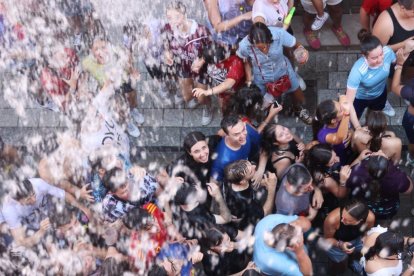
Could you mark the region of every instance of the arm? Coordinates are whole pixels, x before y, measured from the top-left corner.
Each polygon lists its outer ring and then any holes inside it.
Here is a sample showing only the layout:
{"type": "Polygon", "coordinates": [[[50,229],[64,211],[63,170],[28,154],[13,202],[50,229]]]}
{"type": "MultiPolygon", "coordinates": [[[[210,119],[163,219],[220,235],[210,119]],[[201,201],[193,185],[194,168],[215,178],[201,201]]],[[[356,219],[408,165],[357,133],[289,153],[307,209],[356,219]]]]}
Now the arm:
{"type": "Polygon", "coordinates": [[[92,218],[92,215],[90,210],[81,204],[76,200],[72,194],[65,192],[65,201],[76,208],[77,208],[84,212],[86,216],[90,219],[92,218]]]}
{"type": "Polygon", "coordinates": [[[246,83],[247,83],[249,87],[252,82],[253,81],[252,66],[249,60],[246,59],[244,62],[244,67],[246,79],[246,83]]]}
{"type": "Polygon", "coordinates": [[[338,208],[336,209],[330,213],[329,213],[324,222],[324,237],[328,243],[332,245],[333,246],[337,246],[339,241],[335,239],[334,236],[339,226],[339,219],[340,221],[339,214],[339,208],[338,208]]]}
{"type": "Polygon", "coordinates": [[[411,193],[413,189],[413,182],[411,178],[407,175],[408,176],[406,176],[409,181],[410,185],[409,183],[409,188],[402,194],[411,194],[411,193]]]}
{"type": "Polygon", "coordinates": [[[215,214],[214,215],[217,224],[225,224],[230,222],[231,220],[231,213],[227,206],[221,193],[218,185],[214,183],[207,183],[207,188],[209,193],[216,202],[218,204],[219,210],[219,215],[215,214]]]}
{"type": "Polygon", "coordinates": [[[220,14],[217,0],[206,0],[204,1],[208,16],[209,20],[215,31],[219,33],[230,29],[237,25],[241,22],[245,20],[250,20],[252,15],[251,12],[248,12],[233,18],[229,20],[224,21],[223,22],[220,14]]]}
{"type": "Polygon", "coordinates": [[[349,115],[347,116],[344,115],[344,116],[341,121],[337,132],[332,134],[328,134],[326,137],[326,142],[330,144],[336,145],[341,144],[346,137],[347,137],[349,125],[349,115]]]}
{"type": "Polygon", "coordinates": [[[50,227],[49,217],[40,222],[40,229],[31,236],[27,237],[25,233],[25,228],[22,226],[18,228],[12,229],[10,230],[14,240],[15,240],[16,244],[22,246],[29,248],[39,243],[44,236],[46,232],[50,227]]]}
{"type": "Polygon", "coordinates": [[[370,15],[368,14],[367,13],[363,7],[361,7],[360,10],[360,18],[361,28],[365,29],[369,31],[371,26],[370,25],[370,15]]]}
{"type": "Polygon", "coordinates": [[[301,271],[303,275],[311,275],[313,274],[313,270],[312,263],[309,257],[304,249],[304,246],[300,246],[302,247],[294,251],[294,252],[296,256],[300,271],[301,271]]]}
{"type": "Polygon", "coordinates": [[[350,112],[350,118],[351,122],[355,129],[357,129],[361,128],[360,124],[355,111],[353,104],[355,97],[356,93],[356,89],[347,88],[346,95],[346,96],[348,100],[351,104],[349,112],[350,112]]]}
{"type": "Polygon", "coordinates": [[[262,182],[262,185],[266,187],[267,191],[267,197],[265,202],[263,206],[264,216],[266,216],[271,213],[274,207],[276,189],[277,185],[277,178],[275,174],[273,173],[268,173],[270,174],[264,176],[264,178],[262,182]]]}
{"type": "Polygon", "coordinates": [[[236,82],[234,79],[227,78],[225,81],[214,87],[206,90],[201,88],[197,88],[193,89],[193,95],[198,98],[198,97],[203,96],[209,96],[216,95],[229,90],[233,87],[236,82]]]}
{"type": "MultiPolygon", "coordinates": [[[[392,35],[393,35],[394,29],[391,18],[388,12],[387,11],[383,11],[379,16],[374,25],[372,30],[372,34],[378,38],[381,41],[382,45],[387,45],[392,35]]],[[[399,46],[400,43],[392,45],[388,45],[389,46],[395,51],[402,47],[403,45],[399,46]]]]}
{"type": "Polygon", "coordinates": [[[282,110],[283,110],[283,106],[281,105],[280,105],[277,107],[276,107],[273,105],[271,105],[269,111],[268,115],[267,116],[263,122],[261,123],[257,129],[258,133],[260,133],[261,134],[267,124],[271,123],[276,115],[282,110]]]}
{"type": "Polygon", "coordinates": [[[263,175],[265,171],[267,162],[269,157],[268,158],[268,154],[263,150],[262,149],[260,155],[259,159],[259,163],[255,173],[252,179],[253,181],[253,188],[257,189],[259,186],[262,180],[263,175]]]}
{"type": "Polygon", "coordinates": [[[401,49],[397,51],[397,59],[394,74],[392,81],[391,88],[392,91],[399,96],[401,96],[401,91],[403,87],[401,84],[402,65],[403,65],[408,57],[408,55],[406,56],[404,55],[403,50],[404,49],[401,49]]]}

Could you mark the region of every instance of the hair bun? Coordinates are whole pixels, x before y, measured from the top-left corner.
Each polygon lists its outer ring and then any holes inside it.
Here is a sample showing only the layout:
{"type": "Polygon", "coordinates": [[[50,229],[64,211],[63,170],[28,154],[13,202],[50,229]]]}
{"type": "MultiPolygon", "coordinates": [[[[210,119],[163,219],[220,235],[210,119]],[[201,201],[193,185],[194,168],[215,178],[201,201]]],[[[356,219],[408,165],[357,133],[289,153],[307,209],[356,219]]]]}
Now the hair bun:
{"type": "Polygon", "coordinates": [[[365,29],[361,29],[358,33],[357,36],[360,41],[361,42],[365,40],[367,38],[371,36],[372,36],[371,32],[369,32],[369,31],[365,29]]]}

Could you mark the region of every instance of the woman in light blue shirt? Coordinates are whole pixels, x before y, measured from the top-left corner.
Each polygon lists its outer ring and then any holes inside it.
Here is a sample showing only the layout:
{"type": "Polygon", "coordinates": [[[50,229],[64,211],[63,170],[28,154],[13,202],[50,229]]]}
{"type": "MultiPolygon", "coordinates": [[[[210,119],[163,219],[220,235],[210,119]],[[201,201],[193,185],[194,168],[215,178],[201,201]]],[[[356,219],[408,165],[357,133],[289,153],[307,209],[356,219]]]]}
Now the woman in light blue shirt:
{"type": "Polygon", "coordinates": [[[379,39],[364,29],[363,29],[357,34],[361,42],[360,46],[363,56],[358,59],[353,66],[349,75],[347,83],[347,89],[346,94],[351,103],[353,101],[354,110],[351,111],[351,122],[355,128],[361,127],[358,121],[366,107],[367,108],[380,111],[384,109],[387,99],[387,91],[386,87],[391,65],[396,59],[396,55],[390,47],[382,45],[379,39]]]}
{"type": "Polygon", "coordinates": [[[249,34],[240,43],[236,54],[245,61],[246,79],[248,83],[252,81],[252,68],[253,70],[254,83],[259,87],[264,98],[264,107],[269,106],[274,100],[273,96],[266,92],[265,84],[276,81],[284,75],[288,75],[291,83],[291,87],[287,92],[293,92],[293,102],[296,115],[305,123],[310,124],[312,120],[308,113],[308,111],[301,106],[304,101],[304,96],[303,92],[300,88],[298,78],[287,57],[283,56],[283,47],[287,47],[294,48],[296,53],[302,52],[294,55],[299,57],[297,62],[301,64],[306,63],[308,58],[308,52],[297,42],[295,38],[282,28],[272,27],[268,27],[260,22],[256,22],[252,27],[249,34]]]}

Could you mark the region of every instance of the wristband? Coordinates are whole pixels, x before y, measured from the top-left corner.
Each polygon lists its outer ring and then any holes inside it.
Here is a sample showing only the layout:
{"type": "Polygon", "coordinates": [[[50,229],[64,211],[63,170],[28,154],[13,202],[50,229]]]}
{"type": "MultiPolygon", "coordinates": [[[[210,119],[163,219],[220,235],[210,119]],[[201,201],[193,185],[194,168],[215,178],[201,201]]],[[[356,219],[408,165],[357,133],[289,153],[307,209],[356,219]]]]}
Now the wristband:
{"type": "Polygon", "coordinates": [[[403,66],[398,64],[396,66],[395,64],[394,70],[402,69],[403,66]]]}
{"type": "Polygon", "coordinates": [[[346,182],[341,183],[341,181],[339,186],[342,187],[346,187],[346,182]]]}

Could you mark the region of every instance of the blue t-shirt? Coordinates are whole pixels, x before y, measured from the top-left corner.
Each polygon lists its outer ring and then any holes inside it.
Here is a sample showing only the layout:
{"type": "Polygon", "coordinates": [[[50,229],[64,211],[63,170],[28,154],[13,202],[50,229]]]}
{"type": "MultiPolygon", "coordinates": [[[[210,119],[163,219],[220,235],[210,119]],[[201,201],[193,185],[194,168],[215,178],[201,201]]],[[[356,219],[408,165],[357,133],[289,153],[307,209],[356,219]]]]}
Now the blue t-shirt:
{"type": "Polygon", "coordinates": [[[383,46],[383,53],[384,57],[383,64],[377,68],[370,68],[365,58],[363,57],[359,58],[355,63],[352,68],[348,78],[347,84],[347,88],[357,90],[356,99],[362,99],[369,100],[374,99],[380,96],[383,92],[386,85],[387,79],[390,72],[390,67],[392,63],[396,60],[396,56],[392,49],[387,46],[383,46]]]}
{"type": "Polygon", "coordinates": [[[246,124],[247,133],[246,142],[241,148],[235,151],[228,147],[225,143],[224,137],[219,143],[215,151],[215,158],[212,165],[211,176],[218,181],[222,181],[224,178],[224,168],[229,164],[235,161],[243,159],[248,159],[253,153],[257,153],[259,151],[260,141],[261,136],[255,129],[248,124],[246,124]]]}
{"type": "Polygon", "coordinates": [[[260,220],[255,229],[254,235],[255,239],[253,251],[253,261],[263,274],[268,275],[290,275],[288,276],[302,275],[294,253],[289,251],[279,252],[275,249],[268,246],[265,242],[265,233],[271,232],[274,227],[282,223],[289,223],[299,218],[295,215],[293,216],[289,216],[277,214],[269,215],[260,220]]]}
{"type": "Polygon", "coordinates": [[[192,272],[192,264],[188,257],[189,253],[189,250],[187,246],[180,243],[171,243],[164,246],[163,246],[157,257],[158,260],[171,259],[182,260],[184,261],[180,274],[182,276],[188,276],[192,275],[191,270],[192,272]]]}

